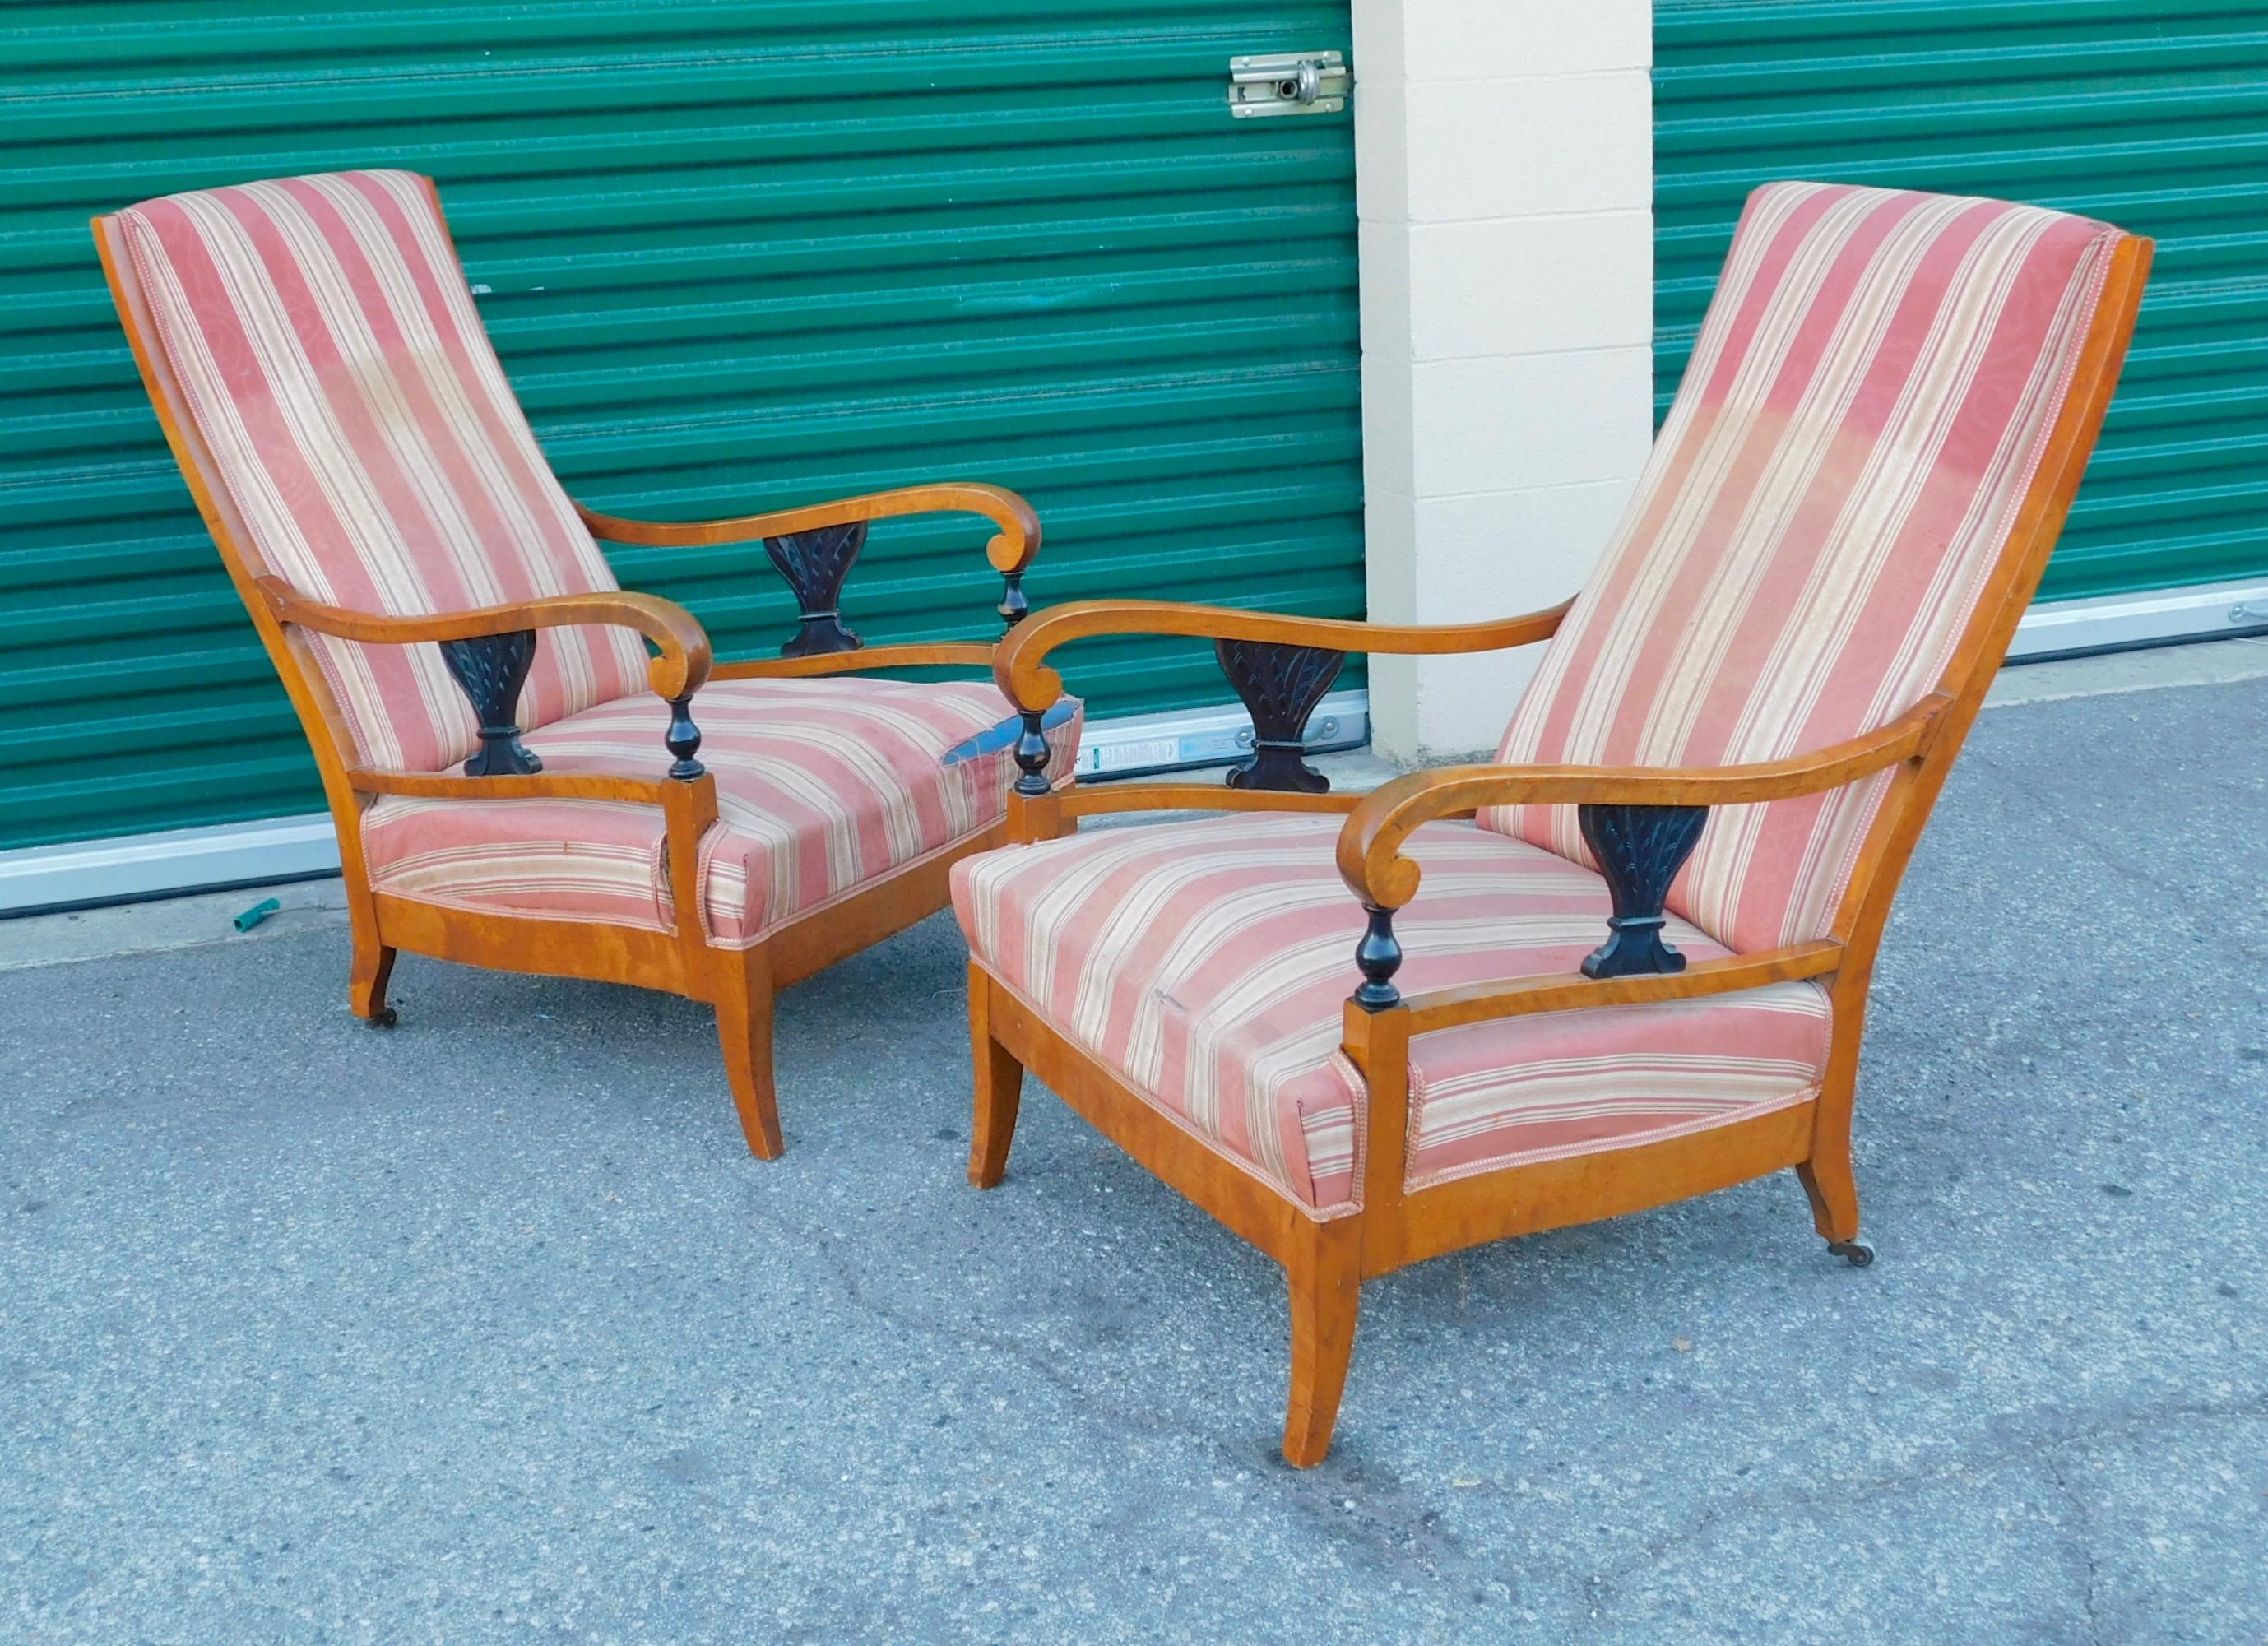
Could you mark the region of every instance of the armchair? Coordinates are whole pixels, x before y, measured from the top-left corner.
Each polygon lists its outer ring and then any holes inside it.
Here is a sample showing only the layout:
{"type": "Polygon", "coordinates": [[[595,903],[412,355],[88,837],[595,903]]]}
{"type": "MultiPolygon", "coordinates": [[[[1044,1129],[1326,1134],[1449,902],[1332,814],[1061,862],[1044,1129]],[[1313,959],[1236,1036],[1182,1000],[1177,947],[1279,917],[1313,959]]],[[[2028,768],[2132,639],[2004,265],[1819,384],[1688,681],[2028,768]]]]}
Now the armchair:
{"type": "MultiPolygon", "coordinates": [[[[1027,611],[1020,581],[1041,546],[1041,525],[1026,500],[993,485],[935,483],[739,518],[678,524],[616,518],[575,504],[551,474],[488,343],[429,179],[372,171],[276,180],[166,197],[95,219],[95,238],[123,326],[172,449],[312,745],[339,839],[351,926],[350,1008],[372,1025],[394,1026],[387,988],[398,950],[496,968],[633,983],[714,1003],[727,1075],[749,1149],[766,1159],[782,1152],[770,1047],[777,990],[943,908],[952,863],[1005,838],[1006,706],[989,680],[917,685],[865,672],[913,665],[989,666],[989,643],[865,645],[844,620],[840,592],[872,521],[936,511],[977,513],[998,527],[987,547],[1010,627],[1027,611]],[[666,547],[757,541],[795,592],[801,617],[778,658],[717,664],[700,623],[676,604],[617,588],[596,540],[666,547]]],[[[1080,714],[1067,702],[1043,716],[1050,759],[1075,755],[1080,714]]]]}
{"type": "Polygon", "coordinates": [[[1283,1455],[1302,1467],[1327,1454],[1351,1361],[1361,1280],[1481,1243],[1661,1205],[1793,1167],[1831,1253],[1866,1265],[1849,1135],[1869,978],[1898,878],[2061,528],[2123,363],[2153,247],[2106,225],[2024,206],[1837,186],[1773,184],[1751,197],[1684,382],[1623,524],[1583,593],[1552,611],[1456,628],[1392,627],[1130,602],[1088,602],[1036,614],[1001,646],[994,672],[1025,720],[1009,846],[959,865],[953,896],[968,942],[976,1099],[968,1177],[990,1188],[1005,1172],[1026,1069],[1151,1171],[1285,1267],[1292,1357],[1283,1455]],[[1254,712],[1262,747],[1232,787],[1057,785],[1037,728],[1060,686],[1049,656],[1080,638],[1130,632],[1210,636],[1254,712]],[[1549,642],[1493,764],[1412,773],[1359,798],[1336,794],[1297,761],[1299,728],[1343,651],[1447,652],[1549,642]],[[1222,815],[1078,834],[1080,817],[1154,808],[1222,815]]]}

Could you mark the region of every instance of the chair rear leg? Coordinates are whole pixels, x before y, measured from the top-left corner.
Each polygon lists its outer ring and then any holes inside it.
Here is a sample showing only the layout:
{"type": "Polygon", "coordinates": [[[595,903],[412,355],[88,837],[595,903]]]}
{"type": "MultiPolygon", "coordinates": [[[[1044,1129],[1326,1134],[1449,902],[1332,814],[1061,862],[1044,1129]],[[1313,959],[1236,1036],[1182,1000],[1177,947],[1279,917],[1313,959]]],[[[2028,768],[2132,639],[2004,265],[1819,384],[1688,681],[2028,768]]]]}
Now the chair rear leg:
{"type": "Polygon", "coordinates": [[[784,1150],[777,1113],[773,1068],[774,991],[769,966],[760,949],[741,954],[717,951],[715,1000],[720,1045],[735,1104],[750,1150],[757,1158],[777,1159],[784,1150]]]}
{"type": "Polygon", "coordinates": [[[1815,1139],[1814,1158],[1798,1165],[1797,1172],[1810,1201],[1816,1231],[1829,1244],[1830,1252],[1860,1268],[1874,1261],[1874,1248],[1859,1238],[1859,1202],[1846,1131],[1833,1146],[1823,1148],[1815,1139]]]}
{"type": "Polygon", "coordinates": [[[359,911],[350,915],[351,954],[349,1003],[354,1015],[373,1028],[394,1028],[398,1019],[394,1009],[387,1003],[387,991],[397,950],[379,941],[374,915],[359,911]]]}
{"type": "Polygon", "coordinates": [[[1350,1364],[1358,1319],[1360,1260],[1360,1219],[1359,1216],[1302,1227],[1285,1265],[1290,1294],[1291,1348],[1290,1398],[1283,1444],[1284,1459],[1293,1467],[1307,1468],[1320,1464],[1328,1453],[1350,1364]]]}
{"type": "Polygon", "coordinates": [[[974,1109],[968,1174],[970,1184],[983,1190],[998,1186],[1004,1176],[1020,1107],[1023,1068],[1012,1054],[990,1036],[989,978],[982,968],[971,963],[968,995],[974,1068],[974,1109]]]}

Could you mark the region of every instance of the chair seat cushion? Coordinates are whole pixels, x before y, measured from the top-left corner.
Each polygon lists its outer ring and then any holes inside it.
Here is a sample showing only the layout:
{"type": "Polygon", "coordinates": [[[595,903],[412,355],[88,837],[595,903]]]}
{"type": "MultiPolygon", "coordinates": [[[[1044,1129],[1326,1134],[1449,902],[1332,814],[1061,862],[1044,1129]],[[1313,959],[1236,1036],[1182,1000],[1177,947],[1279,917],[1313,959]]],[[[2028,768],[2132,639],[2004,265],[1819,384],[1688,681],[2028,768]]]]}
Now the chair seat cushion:
{"type": "MultiPolygon", "coordinates": [[[[976,757],[945,764],[947,752],[1011,718],[1011,709],[993,684],[838,678],[712,681],[692,705],[703,738],[699,757],[716,777],[719,823],[704,836],[701,862],[706,932],[720,947],[752,947],[771,928],[983,829],[1001,819],[1016,772],[1006,740],[976,757]]],[[[573,800],[463,801],[381,797],[364,814],[364,854],[375,891],[456,908],[667,930],[674,924],[661,812],[649,805],[573,800]]],[[[646,694],[590,708],[526,734],[548,774],[603,772],[659,778],[670,761],[662,743],[667,708],[646,694]]],[[[1082,724],[1078,714],[1049,732],[1051,773],[1071,769],[1082,724]]]]}
{"type": "MultiPolygon", "coordinates": [[[[1352,959],[1365,918],[1333,865],[1338,817],[1252,814],[1110,829],[972,856],[954,871],[954,904],[976,956],[1071,1040],[1103,1060],[1167,1117],[1219,1152],[1324,1216],[1355,1209],[1361,1081],[1341,1048],[1343,1003],[1359,979],[1352,959]]],[[[1496,1167],[1624,1147],[1726,1123],[1807,1100],[1820,1084],[1827,1053],[1830,1004],[1821,986],[1800,981],[1686,1002],[1576,1010],[1469,1025],[1418,1036],[1411,1042],[1411,1188],[1496,1167]]],[[[1407,957],[1395,981],[1406,993],[1536,974],[1571,974],[1605,936],[1610,897],[1595,872],[1525,841],[1457,821],[1426,825],[1404,849],[1422,865],[1420,891],[1394,924],[1407,957]]],[[[1694,960],[1728,953],[1688,922],[1672,917],[1665,935],[1694,960]]]]}

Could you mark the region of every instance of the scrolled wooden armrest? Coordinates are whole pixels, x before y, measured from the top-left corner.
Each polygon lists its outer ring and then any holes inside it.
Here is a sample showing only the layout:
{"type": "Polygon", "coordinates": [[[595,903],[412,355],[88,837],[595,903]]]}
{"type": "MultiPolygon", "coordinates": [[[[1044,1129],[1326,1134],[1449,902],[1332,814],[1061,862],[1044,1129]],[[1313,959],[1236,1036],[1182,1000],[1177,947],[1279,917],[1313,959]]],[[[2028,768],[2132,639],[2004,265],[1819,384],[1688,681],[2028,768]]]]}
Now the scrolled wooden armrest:
{"type": "Polygon", "coordinates": [[[683,607],[657,596],[617,591],[552,596],[453,613],[423,615],[393,615],[355,612],[308,599],[270,575],[254,581],[278,621],[346,640],[379,643],[412,643],[469,639],[546,628],[608,625],[632,628],[659,647],[660,655],[649,661],[649,680],[658,695],[674,701],[685,699],[708,680],[713,660],[711,642],[697,620],[683,607]]]}
{"type": "Polygon", "coordinates": [[[1419,867],[1400,851],[1409,836],[1425,821],[1470,814],[1483,806],[1533,804],[1663,807],[1706,807],[1766,802],[1832,790],[1928,752],[1953,702],[1949,696],[1934,693],[1884,727],[1816,751],[1774,761],[1719,768],[1662,768],[1568,766],[1464,766],[1415,772],[1393,780],[1366,796],[1350,814],[1337,838],[1336,863],[1344,881],[1367,908],[1389,910],[1405,907],[1418,890],[1419,867]]]}
{"type": "Polygon", "coordinates": [[[1019,494],[998,486],[971,482],[951,482],[904,488],[772,512],[699,522],[652,522],[609,516],[577,505],[585,524],[596,535],[608,540],[641,547],[689,547],[750,541],[834,525],[927,513],[968,512],[989,518],[1000,530],[987,545],[988,562],[1001,574],[1020,574],[1038,555],[1042,540],[1042,525],[1031,504],[1019,494]]]}
{"type": "Polygon", "coordinates": [[[1003,641],[994,658],[994,677],[1005,694],[1022,710],[1044,709],[1063,695],[1060,675],[1042,663],[1046,654],[1075,640],[1106,635],[1180,636],[1310,647],[1348,653],[1439,654],[1499,650],[1546,639],[1555,633],[1572,601],[1542,611],[1473,624],[1432,626],[1384,625],[1351,620],[1316,619],[1211,606],[1145,600],[1098,600],[1062,604],[1027,617],[1003,641]]]}

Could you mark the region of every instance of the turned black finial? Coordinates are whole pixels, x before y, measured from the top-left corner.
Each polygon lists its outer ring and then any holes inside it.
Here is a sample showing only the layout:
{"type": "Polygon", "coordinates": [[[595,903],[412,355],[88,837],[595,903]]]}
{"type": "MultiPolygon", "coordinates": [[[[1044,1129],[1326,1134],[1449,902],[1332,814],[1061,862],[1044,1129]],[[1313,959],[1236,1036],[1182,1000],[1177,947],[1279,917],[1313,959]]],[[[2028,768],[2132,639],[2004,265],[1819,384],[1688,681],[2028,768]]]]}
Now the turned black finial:
{"type": "Polygon", "coordinates": [[[695,757],[701,746],[703,737],[689,714],[690,694],[670,699],[671,719],[665,735],[666,746],[674,759],[667,775],[673,779],[688,782],[702,775],[705,768],[695,757]]]}
{"type": "Polygon", "coordinates": [[[1050,753],[1044,733],[1045,711],[1020,711],[1022,728],[1013,747],[1013,757],[1021,772],[1013,788],[1016,793],[1029,797],[1047,796],[1052,790],[1045,773],[1050,753]]]}
{"type": "Polygon", "coordinates": [[[1221,669],[1250,713],[1254,725],[1254,754],[1226,775],[1229,788],[1315,793],[1329,791],[1329,779],[1304,762],[1304,735],[1307,721],[1340,672],[1344,662],[1344,653],[1310,647],[1238,640],[1218,640],[1215,650],[1221,669]]]}
{"type": "Polygon", "coordinates": [[[1391,981],[1404,959],[1403,950],[1392,930],[1393,910],[1366,904],[1368,919],[1366,930],[1356,950],[1356,962],[1366,981],[1353,993],[1354,1003],[1366,1010],[1373,1012],[1396,1006],[1402,997],[1391,981]]]}
{"type": "Polygon", "coordinates": [[[1003,575],[1004,592],[998,609],[1006,629],[1012,629],[1029,613],[1028,602],[1021,588],[1022,576],[1021,571],[1010,571],[1003,575]]]}
{"type": "Polygon", "coordinates": [[[542,762],[520,742],[520,730],[516,720],[519,701],[535,655],[537,637],[533,628],[437,643],[450,673],[468,696],[476,716],[482,746],[463,765],[466,775],[478,776],[540,773],[542,762]]]}
{"type": "Polygon", "coordinates": [[[767,555],[789,584],[799,603],[800,628],[780,649],[782,656],[794,658],[860,650],[865,642],[842,621],[841,591],[867,536],[867,523],[853,522],[764,539],[767,555]]]}
{"type": "Polygon", "coordinates": [[[1683,971],[1687,959],[1663,940],[1664,906],[1670,885],[1695,847],[1708,815],[1706,807],[1616,805],[1580,805],[1579,827],[1609,886],[1612,903],[1609,940],[1581,961],[1582,974],[1594,979],[1683,971]]]}

